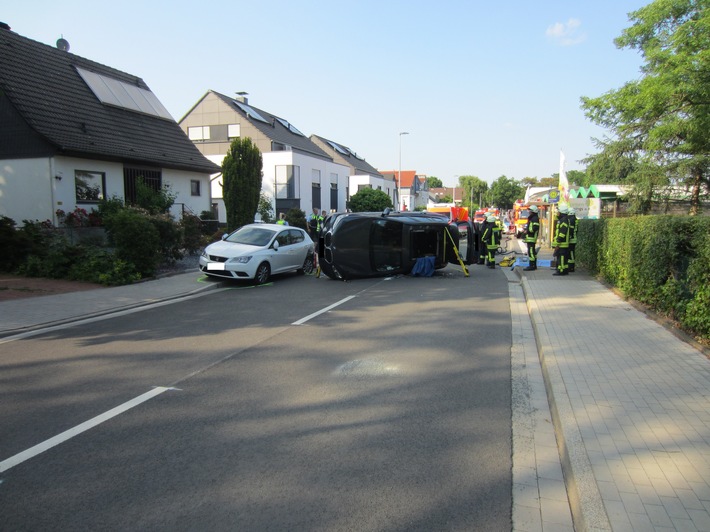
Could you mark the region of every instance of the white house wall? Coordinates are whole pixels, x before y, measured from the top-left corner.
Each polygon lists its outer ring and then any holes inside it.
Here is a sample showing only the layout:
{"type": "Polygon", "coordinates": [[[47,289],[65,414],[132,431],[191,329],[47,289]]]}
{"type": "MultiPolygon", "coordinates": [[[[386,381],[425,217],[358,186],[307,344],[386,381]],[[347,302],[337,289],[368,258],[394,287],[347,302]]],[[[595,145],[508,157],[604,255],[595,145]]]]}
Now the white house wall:
{"type": "MultiPolygon", "coordinates": [[[[54,200],[56,205],[53,212],[53,215],[58,208],[68,213],[78,207],[83,208],[89,212],[98,205],[92,202],[84,203],[76,203],[75,172],[77,170],[105,173],[105,199],[116,196],[124,199],[124,188],[123,167],[122,163],[116,163],[96,160],[62,157],[56,157],[52,159],[53,174],[62,178],[61,180],[53,179],[55,186],[54,200]]],[[[58,222],[54,217],[54,223],[58,222]]]]}
{"type": "Polygon", "coordinates": [[[299,187],[300,207],[308,216],[312,211],[312,176],[313,170],[319,170],[321,178],[321,208],[328,211],[333,209],[330,203],[330,173],[337,174],[338,190],[338,210],[344,211],[347,199],[347,191],[349,179],[349,167],[326,160],[309,156],[298,152],[285,151],[262,153],[263,165],[262,191],[273,201],[271,206],[275,208],[274,199],[276,166],[292,165],[300,167],[300,182],[299,187]]]}
{"type": "Polygon", "coordinates": [[[50,161],[46,158],[36,159],[4,160],[0,163],[0,215],[13,219],[21,227],[23,220],[41,220],[52,219],[53,205],[53,192],[56,185],[55,181],[50,174],[50,161]]]}
{"type": "MultiPolygon", "coordinates": [[[[79,207],[90,211],[96,207],[96,203],[90,202],[84,203],[76,201],[75,171],[79,170],[105,173],[105,198],[118,197],[124,200],[124,189],[123,164],[96,160],[65,157],[32,159],[5,160],[0,163],[0,214],[13,219],[20,225],[22,220],[51,220],[54,224],[58,223],[56,211],[60,209],[68,213],[79,207]]],[[[205,174],[178,170],[162,169],[163,183],[170,186],[171,192],[176,195],[174,213],[179,216],[183,202],[193,213],[198,214],[211,208],[209,175],[205,174]],[[201,196],[191,196],[191,180],[200,180],[201,196]]]]}
{"type": "Polygon", "coordinates": [[[179,220],[183,212],[199,216],[202,212],[211,210],[211,186],[209,174],[196,173],[188,171],[169,169],[162,169],[162,183],[170,187],[170,192],[175,195],[175,201],[171,213],[179,220]],[[192,196],[191,181],[196,180],[200,182],[200,196],[192,196]]]}

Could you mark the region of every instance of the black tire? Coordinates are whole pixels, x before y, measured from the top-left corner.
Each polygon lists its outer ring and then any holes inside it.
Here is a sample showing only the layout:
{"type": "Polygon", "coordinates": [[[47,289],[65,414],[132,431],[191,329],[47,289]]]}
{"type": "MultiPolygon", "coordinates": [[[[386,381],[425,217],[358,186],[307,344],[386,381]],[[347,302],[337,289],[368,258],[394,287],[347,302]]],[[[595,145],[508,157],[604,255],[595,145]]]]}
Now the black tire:
{"type": "Polygon", "coordinates": [[[310,275],[313,273],[314,266],[313,261],[313,256],[309,253],[306,257],[304,261],[303,267],[299,270],[297,271],[301,274],[305,274],[310,275]]]}
{"type": "Polygon", "coordinates": [[[270,265],[266,262],[262,262],[259,266],[256,271],[255,278],[255,282],[259,285],[264,284],[269,281],[270,275],[270,265]]]}

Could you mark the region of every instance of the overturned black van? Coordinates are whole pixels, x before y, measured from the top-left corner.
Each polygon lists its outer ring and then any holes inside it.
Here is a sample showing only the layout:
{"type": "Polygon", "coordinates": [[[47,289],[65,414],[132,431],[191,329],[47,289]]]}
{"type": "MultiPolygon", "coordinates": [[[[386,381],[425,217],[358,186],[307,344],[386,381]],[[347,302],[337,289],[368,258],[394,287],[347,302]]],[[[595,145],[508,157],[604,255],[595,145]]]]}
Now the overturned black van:
{"type": "Polygon", "coordinates": [[[433,257],[434,268],[439,269],[450,263],[458,263],[457,250],[462,261],[467,265],[476,259],[473,230],[469,221],[451,223],[447,217],[429,212],[392,212],[386,210],[382,213],[332,213],[325,218],[318,244],[319,260],[322,272],[332,279],[342,280],[410,273],[420,257],[433,257]]]}

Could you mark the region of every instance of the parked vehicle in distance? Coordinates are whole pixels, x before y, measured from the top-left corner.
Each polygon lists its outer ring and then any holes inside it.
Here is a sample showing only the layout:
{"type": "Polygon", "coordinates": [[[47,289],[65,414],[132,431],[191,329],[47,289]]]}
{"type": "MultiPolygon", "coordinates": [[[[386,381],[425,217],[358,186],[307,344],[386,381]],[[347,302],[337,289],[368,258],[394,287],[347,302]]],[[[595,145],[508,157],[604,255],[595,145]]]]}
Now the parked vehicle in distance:
{"type": "Polygon", "coordinates": [[[211,276],[235,279],[253,279],[258,284],[266,283],[272,275],[294,270],[302,273],[309,251],[314,250],[314,244],[307,232],[300,228],[275,224],[254,223],[246,225],[228,235],[224,236],[222,240],[208,245],[199,258],[199,269],[204,273],[211,276]]]}
{"type": "Polygon", "coordinates": [[[426,212],[391,212],[387,209],[382,213],[332,213],[325,218],[319,240],[318,253],[322,272],[330,278],[344,280],[356,278],[409,274],[419,258],[434,257],[434,269],[440,269],[451,263],[458,263],[455,245],[463,263],[470,264],[474,253],[474,233],[471,221],[450,222],[448,217],[426,212]]]}

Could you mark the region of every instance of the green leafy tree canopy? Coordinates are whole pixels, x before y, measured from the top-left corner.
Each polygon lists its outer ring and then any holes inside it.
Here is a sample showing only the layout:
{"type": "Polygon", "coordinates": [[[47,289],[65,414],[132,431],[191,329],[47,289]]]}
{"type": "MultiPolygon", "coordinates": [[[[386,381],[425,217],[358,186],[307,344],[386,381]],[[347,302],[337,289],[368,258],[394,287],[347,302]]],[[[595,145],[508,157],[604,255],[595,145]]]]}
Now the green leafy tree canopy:
{"type": "Polygon", "coordinates": [[[491,203],[501,209],[511,209],[515,201],[524,197],[525,191],[524,187],[517,181],[503,175],[493,182],[491,186],[489,196],[491,203]]]}
{"type": "Polygon", "coordinates": [[[360,190],[349,199],[348,204],[348,208],[353,212],[380,212],[387,208],[393,208],[393,204],[391,198],[384,192],[380,190],[376,190],[368,187],[360,190]]]}
{"type": "Polygon", "coordinates": [[[426,181],[429,188],[442,188],[443,184],[442,180],[436,177],[432,176],[426,178],[426,181]]]}
{"type": "Polygon", "coordinates": [[[629,15],[632,23],[615,41],[617,47],[639,50],[643,58],[642,77],[596,98],[582,97],[582,107],[591,121],[609,130],[612,136],[601,143],[606,152],[629,154],[638,161],[638,170],[629,175],[635,183],[651,189],[662,175],[672,183],[684,185],[691,193],[691,215],[699,211],[701,194],[707,194],[710,171],[710,52],[710,3],[706,0],[656,0],[629,15]]]}

